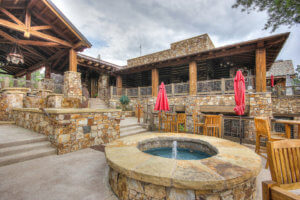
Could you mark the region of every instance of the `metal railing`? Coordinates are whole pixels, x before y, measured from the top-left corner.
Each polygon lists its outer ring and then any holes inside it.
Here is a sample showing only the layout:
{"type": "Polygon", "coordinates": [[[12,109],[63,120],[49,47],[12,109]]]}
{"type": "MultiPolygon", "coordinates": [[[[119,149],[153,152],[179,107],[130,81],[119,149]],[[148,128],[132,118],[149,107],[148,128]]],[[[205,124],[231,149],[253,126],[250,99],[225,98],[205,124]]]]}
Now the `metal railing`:
{"type": "Polygon", "coordinates": [[[63,92],[63,84],[60,84],[54,83],[54,81],[50,79],[44,79],[40,81],[27,80],[23,79],[17,79],[9,77],[0,77],[0,90],[6,88],[13,88],[11,87],[18,88],[28,88],[32,91],[35,90],[39,90],[41,89],[46,90],[50,90],[55,93],[62,94],[63,92]]]}
{"type": "Polygon", "coordinates": [[[273,87],[267,87],[267,90],[272,93],[272,97],[274,98],[289,97],[300,97],[300,85],[289,86],[285,86],[277,85],[272,88],[273,87]]]}

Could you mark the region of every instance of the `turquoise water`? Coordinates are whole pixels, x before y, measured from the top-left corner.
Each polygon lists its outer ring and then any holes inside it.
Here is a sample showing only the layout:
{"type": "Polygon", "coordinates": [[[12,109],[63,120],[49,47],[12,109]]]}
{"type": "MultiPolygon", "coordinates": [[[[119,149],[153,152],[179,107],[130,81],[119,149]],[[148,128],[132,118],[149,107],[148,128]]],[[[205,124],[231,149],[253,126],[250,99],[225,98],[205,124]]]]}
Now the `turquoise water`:
{"type": "MultiPolygon", "coordinates": [[[[177,152],[176,159],[181,160],[197,160],[204,159],[212,156],[208,154],[200,151],[198,151],[182,148],[177,148],[177,152]]],[[[152,155],[157,156],[168,158],[172,158],[172,148],[170,147],[164,147],[160,148],[155,148],[144,151],[144,152],[152,155]]]]}

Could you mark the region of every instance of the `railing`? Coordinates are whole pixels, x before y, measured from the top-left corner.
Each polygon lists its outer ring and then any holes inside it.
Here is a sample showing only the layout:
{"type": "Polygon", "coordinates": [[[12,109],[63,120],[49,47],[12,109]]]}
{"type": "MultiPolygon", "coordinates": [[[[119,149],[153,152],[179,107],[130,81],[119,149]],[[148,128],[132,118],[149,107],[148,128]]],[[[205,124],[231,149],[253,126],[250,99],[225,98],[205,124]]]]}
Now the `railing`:
{"type": "Polygon", "coordinates": [[[267,87],[267,90],[270,92],[272,92],[272,96],[273,98],[290,97],[300,97],[300,85],[288,86],[284,86],[276,85],[276,86],[272,88],[273,87],[267,87]]]}
{"type": "Polygon", "coordinates": [[[46,90],[50,90],[55,93],[62,94],[63,92],[63,85],[61,84],[56,84],[50,79],[46,79],[39,81],[28,80],[22,79],[18,79],[7,77],[0,77],[0,89],[7,88],[13,88],[11,87],[20,88],[28,88],[32,90],[30,91],[42,89],[46,90]]]}
{"type": "MultiPolygon", "coordinates": [[[[202,81],[198,81],[197,84],[197,93],[200,94],[230,94],[234,93],[234,78],[224,78],[220,79],[210,80],[202,81]]],[[[255,78],[252,76],[248,77],[245,77],[245,87],[247,92],[253,92],[255,88],[255,78]]]]}
{"type": "Polygon", "coordinates": [[[151,96],[152,94],[152,87],[151,86],[149,87],[140,87],[140,96],[146,97],[147,96],[151,96]]]}

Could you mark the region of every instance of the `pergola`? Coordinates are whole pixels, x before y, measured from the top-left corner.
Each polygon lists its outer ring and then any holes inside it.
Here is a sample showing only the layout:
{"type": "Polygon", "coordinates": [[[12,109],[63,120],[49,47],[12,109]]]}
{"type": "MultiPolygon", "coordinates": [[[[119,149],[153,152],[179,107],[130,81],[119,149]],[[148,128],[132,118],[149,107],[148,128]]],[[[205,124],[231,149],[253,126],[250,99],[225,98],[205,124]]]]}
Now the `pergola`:
{"type": "Polygon", "coordinates": [[[50,72],[61,73],[65,71],[77,71],[77,52],[81,51],[92,46],[89,42],[55,6],[50,0],[0,0],[0,7],[0,61],[5,63],[6,56],[14,45],[18,46],[24,56],[24,64],[20,65],[16,65],[10,64],[1,66],[1,69],[5,71],[4,73],[18,77],[26,75],[27,79],[30,79],[30,73],[42,67],[46,68],[46,78],[50,78],[50,72]]]}
{"type": "MultiPolygon", "coordinates": [[[[269,69],[279,53],[290,33],[284,33],[271,36],[224,46],[207,50],[200,52],[171,58],[129,67],[125,67],[115,72],[117,76],[117,90],[121,95],[122,89],[121,89],[124,84],[124,77],[131,77],[129,76],[139,77],[139,74],[143,73],[150,76],[150,77],[142,77],[141,80],[147,80],[150,78],[152,87],[152,96],[157,96],[157,88],[160,80],[159,71],[165,70],[164,76],[171,73],[175,76],[178,76],[185,71],[188,77],[190,95],[196,95],[197,91],[197,75],[199,71],[205,72],[207,66],[211,65],[214,70],[219,73],[218,77],[227,78],[221,76],[225,74],[224,68],[218,66],[223,62],[229,62],[233,63],[237,66],[244,66],[254,71],[256,82],[256,92],[266,92],[266,71],[269,69]]],[[[145,56],[147,61],[147,55],[145,56]]]]}

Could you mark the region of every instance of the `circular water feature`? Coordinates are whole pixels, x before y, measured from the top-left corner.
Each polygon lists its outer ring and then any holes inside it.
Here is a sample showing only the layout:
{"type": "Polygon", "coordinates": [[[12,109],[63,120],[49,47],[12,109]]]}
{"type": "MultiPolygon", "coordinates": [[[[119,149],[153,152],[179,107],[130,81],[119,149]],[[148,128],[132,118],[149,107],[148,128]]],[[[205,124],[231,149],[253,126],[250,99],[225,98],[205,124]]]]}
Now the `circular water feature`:
{"type": "Polygon", "coordinates": [[[255,199],[256,189],[256,177],[259,173],[261,168],[261,158],[251,150],[243,146],[233,142],[219,138],[197,135],[173,133],[145,133],[121,138],[107,145],[105,151],[107,162],[110,168],[109,177],[109,183],[113,191],[119,199],[157,199],[161,200],[178,198],[183,199],[209,199],[216,198],[221,199],[225,197],[236,199],[255,199]]]}

